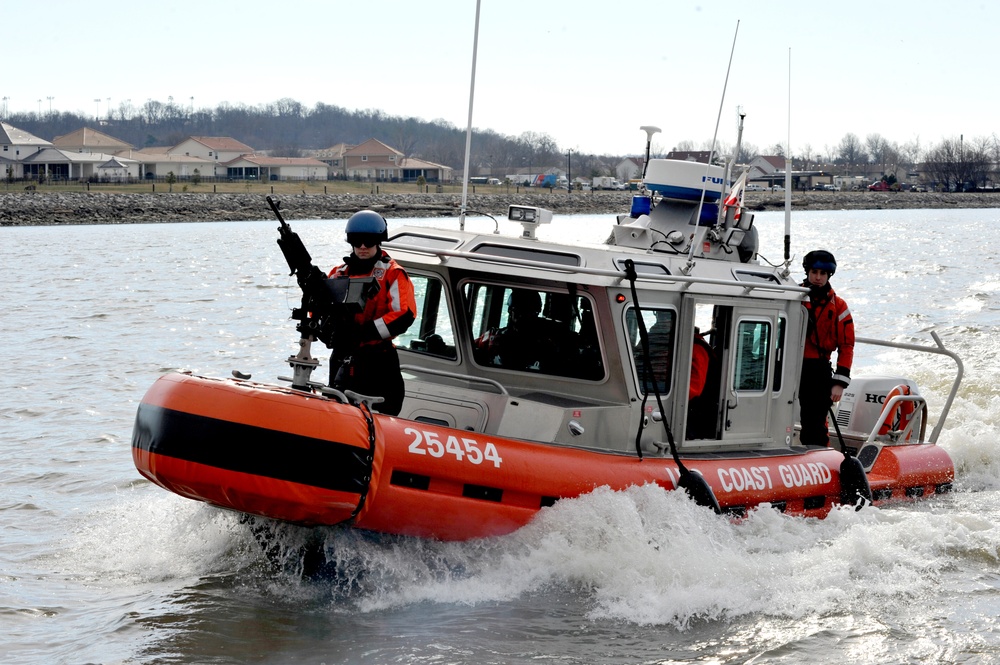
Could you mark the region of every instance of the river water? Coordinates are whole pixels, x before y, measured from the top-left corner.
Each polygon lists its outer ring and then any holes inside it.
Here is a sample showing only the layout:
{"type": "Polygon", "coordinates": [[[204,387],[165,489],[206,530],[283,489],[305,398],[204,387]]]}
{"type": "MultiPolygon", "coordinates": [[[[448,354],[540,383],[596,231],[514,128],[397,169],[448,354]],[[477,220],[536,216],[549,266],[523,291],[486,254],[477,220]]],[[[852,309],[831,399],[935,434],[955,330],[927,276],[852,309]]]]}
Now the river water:
{"type": "MultiPolygon", "coordinates": [[[[284,360],[297,346],[289,311],[298,299],[262,204],[262,222],[0,228],[3,286],[0,330],[0,663],[684,663],[917,663],[1000,662],[1000,360],[1000,210],[802,212],[795,215],[791,250],[797,258],[817,246],[833,250],[841,266],[832,283],[851,305],[860,335],[929,345],[931,329],[964,358],[966,377],[940,439],[958,466],[954,493],[911,504],[833,512],[824,522],[764,510],[735,523],[691,505],[682,493],[647,487],[559,502],[520,531],[505,537],[469,543],[445,543],[373,536],[332,529],[274,528],[268,556],[236,515],[175,496],[141,479],[131,463],[130,436],[137,403],[159,374],[175,369],[226,377],[235,368],[267,382],[290,371],[284,360]],[[297,548],[309,539],[320,540],[341,571],[335,576],[302,576],[297,548]]],[[[950,387],[955,365],[943,356],[917,357],[879,347],[859,347],[855,373],[905,374],[915,378],[936,415],[950,387]]],[[[292,222],[322,268],[335,264],[343,252],[343,220],[292,222]]],[[[569,216],[540,229],[539,237],[600,241],[608,234],[611,217],[569,216]]],[[[762,255],[775,263],[782,258],[783,213],[758,213],[762,255]]],[[[468,228],[492,231],[494,223],[473,218],[468,228]]],[[[409,220],[416,224],[456,224],[447,220],[409,220]]]]}

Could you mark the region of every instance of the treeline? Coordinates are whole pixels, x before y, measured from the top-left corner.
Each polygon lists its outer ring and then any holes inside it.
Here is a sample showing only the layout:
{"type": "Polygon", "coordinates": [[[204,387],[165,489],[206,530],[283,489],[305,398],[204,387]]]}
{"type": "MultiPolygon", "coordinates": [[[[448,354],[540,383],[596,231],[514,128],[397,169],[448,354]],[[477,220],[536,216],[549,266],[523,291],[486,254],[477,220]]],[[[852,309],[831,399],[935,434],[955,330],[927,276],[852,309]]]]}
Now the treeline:
{"type": "MultiPolygon", "coordinates": [[[[358,144],[373,137],[410,156],[460,169],[464,166],[465,130],[443,121],[391,116],[379,110],[350,110],[320,102],[313,109],[289,98],[254,106],[224,103],[212,109],[181,105],[169,97],[166,104],[152,99],[137,107],[126,101],[108,110],[98,119],[77,112],[15,113],[4,119],[9,123],[47,140],[91,126],[139,148],[176,145],[190,136],[228,136],[275,156],[300,157],[305,151],[328,148],[339,143],[358,144]]],[[[863,139],[848,132],[837,145],[818,150],[804,144],[793,157],[794,169],[801,171],[819,170],[846,175],[861,175],[873,179],[890,175],[912,182],[918,172],[922,180],[943,188],[960,189],[1000,182],[1000,141],[999,137],[952,138],[924,148],[917,139],[900,145],[874,132],[863,139]]],[[[473,174],[501,177],[521,169],[537,173],[553,168],[568,170],[572,176],[615,175],[615,168],[625,155],[596,155],[565,151],[546,133],[526,132],[516,137],[474,128],[469,164],[473,174]]],[[[758,155],[785,155],[784,145],[776,144],[761,150],[751,143],[741,144],[737,162],[748,165],[758,155]]],[[[683,141],[674,147],[653,146],[654,156],[672,150],[709,150],[712,142],[683,141]]],[[[732,154],[735,147],[721,142],[715,146],[717,156],[732,154]]]]}
{"type": "MultiPolygon", "coordinates": [[[[125,102],[98,118],[73,112],[14,113],[5,122],[48,140],[89,126],[140,148],[177,145],[189,136],[227,136],[275,156],[300,157],[305,151],[328,148],[340,143],[356,144],[374,137],[409,156],[461,169],[464,164],[465,130],[446,122],[391,116],[379,110],[349,110],[321,102],[311,109],[290,98],[253,106],[238,104],[222,104],[213,109],[196,109],[177,104],[171,98],[167,103],[151,100],[137,107],[125,102]]],[[[470,157],[472,169],[501,177],[517,168],[540,170],[551,167],[570,168],[574,174],[611,174],[622,157],[564,153],[549,135],[530,132],[514,137],[487,130],[474,129],[470,157]]]]}

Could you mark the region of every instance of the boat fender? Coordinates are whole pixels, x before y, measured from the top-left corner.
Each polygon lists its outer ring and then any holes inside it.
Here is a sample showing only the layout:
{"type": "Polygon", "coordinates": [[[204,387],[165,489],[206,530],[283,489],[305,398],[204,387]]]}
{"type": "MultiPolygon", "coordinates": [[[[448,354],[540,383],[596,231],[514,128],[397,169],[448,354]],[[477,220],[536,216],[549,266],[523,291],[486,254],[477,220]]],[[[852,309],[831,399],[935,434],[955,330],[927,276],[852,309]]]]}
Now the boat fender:
{"type": "MultiPolygon", "coordinates": [[[[898,384],[887,394],[882,411],[879,417],[881,424],[878,433],[880,435],[886,435],[892,432],[899,432],[906,428],[914,413],[914,402],[910,400],[900,400],[890,407],[890,402],[893,397],[901,396],[905,397],[911,395],[910,387],[905,384],[898,384]]],[[[909,433],[906,438],[909,439],[909,433]]]]}
{"type": "Polygon", "coordinates": [[[873,503],[873,496],[864,466],[856,456],[852,456],[844,440],[831,404],[829,413],[838,437],[844,458],[840,466],[840,504],[845,505],[853,505],[856,511],[860,511],[865,505],[873,503]]]}
{"type": "Polygon", "coordinates": [[[678,483],[679,487],[685,490],[688,495],[694,500],[697,505],[712,508],[716,514],[721,513],[721,509],[717,499],[713,491],[703,476],[699,473],[691,472],[689,469],[687,473],[681,473],[678,483]]]}
{"type": "Polygon", "coordinates": [[[857,457],[845,455],[840,467],[840,501],[842,505],[854,505],[856,510],[860,510],[866,503],[873,503],[872,495],[868,479],[861,462],[857,457]]]}

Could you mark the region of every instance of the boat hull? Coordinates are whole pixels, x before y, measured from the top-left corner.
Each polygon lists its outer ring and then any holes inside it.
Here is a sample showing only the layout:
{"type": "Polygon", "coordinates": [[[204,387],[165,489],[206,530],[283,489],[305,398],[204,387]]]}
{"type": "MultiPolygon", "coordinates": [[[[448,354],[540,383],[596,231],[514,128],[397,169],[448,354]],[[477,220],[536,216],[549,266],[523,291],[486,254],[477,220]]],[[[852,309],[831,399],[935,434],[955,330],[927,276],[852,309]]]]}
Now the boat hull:
{"type": "MultiPolygon", "coordinates": [[[[373,531],[452,540],[501,535],[525,525],[540,509],[562,498],[575,498],[604,485],[614,490],[651,483],[673,491],[681,476],[670,457],[637,457],[631,452],[606,452],[505,438],[375,414],[313,394],[273,386],[171,373],[160,378],[148,391],[138,410],[133,438],[133,459],[140,473],[166,489],[186,497],[247,513],[298,523],[328,525],[344,523],[373,531]]],[[[801,449],[683,458],[685,466],[705,478],[723,510],[738,516],[764,503],[793,514],[823,518],[839,500],[841,453],[833,449],[801,449]]],[[[878,502],[924,496],[949,489],[954,467],[946,452],[932,444],[885,446],[868,476],[878,502]]]]}

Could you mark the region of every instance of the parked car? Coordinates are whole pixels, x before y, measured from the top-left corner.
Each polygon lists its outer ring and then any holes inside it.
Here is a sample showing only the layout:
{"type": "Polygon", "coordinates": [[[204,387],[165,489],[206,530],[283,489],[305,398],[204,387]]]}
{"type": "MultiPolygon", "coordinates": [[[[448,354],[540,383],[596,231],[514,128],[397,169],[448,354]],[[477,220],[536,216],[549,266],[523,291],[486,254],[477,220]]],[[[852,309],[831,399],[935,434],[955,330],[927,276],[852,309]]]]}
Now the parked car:
{"type": "Polygon", "coordinates": [[[868,186],[869,191],[890,191],[890,185],[885,181],[877,181],[868,186]]]}
{"type": "Polygon", "coordinates": [[[746,185],[745,190],[748,191],[764,191],[764,189],[760,184],[751,183],[746,185]]]}

